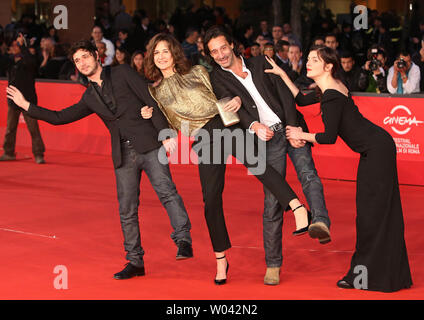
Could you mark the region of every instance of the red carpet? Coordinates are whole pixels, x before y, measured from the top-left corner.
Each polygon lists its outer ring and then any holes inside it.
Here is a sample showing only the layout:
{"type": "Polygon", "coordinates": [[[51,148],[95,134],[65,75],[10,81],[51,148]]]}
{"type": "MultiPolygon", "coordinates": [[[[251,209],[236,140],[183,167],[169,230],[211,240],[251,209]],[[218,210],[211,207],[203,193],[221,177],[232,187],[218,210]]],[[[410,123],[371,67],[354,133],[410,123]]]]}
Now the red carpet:
{"type": "MultiPolygon", "coordinates": [[[[339,289],[335,285],[348,269],[355,242],[355,182],[323,180],[326,200],[332,222],[332,243],[323,246],[306,236],[294,238],[291,233],[295,227],[293,215],[286,212],[284,227],[284,258],[280,285],[272,287],[263,285],[265,266],[262,242],[262,221],[263,199],[262,188],[255,178],[247,175],[244,167],[239,165],[228,167],[224,201],[227,223],[233,247],[228,254],[230,265],[227,285],[219,287],[214,284],[215,262],[203,215],[203,209],[197,167],[193,165],[173,165],[171,170],[178,189],[185,202],[192,224],[194,259],[175,261],[176,248],[170,238],[171,228],[166,214],[146,177],[142,179],[140,218],[147,276],[128,280],[117,281],[112,278],[113,274],[123,268],[125,263],[111,157],[52,151],[46,152],[46,165],[35,165],[29,149],[17,148],[19,161],[0,163],[0,235],[2,244],[0,248],[2,281],[0,288],[0,299],[184,299],[242,299],[269,300],[292,299],[421,299],[424,295],[424,238],[421,231],[424,224],[424,214],[421,203],[424,187],[401,186],[406,229],[406,240],[414,284],[412,288],[391,294],[339,289]],[[58,265],[66,266],[68,273],[68,290],[54,289],[54,268],[58,265]]],[[[304,200],[299,183],[290,169],[287,180],[304,200]]]]}

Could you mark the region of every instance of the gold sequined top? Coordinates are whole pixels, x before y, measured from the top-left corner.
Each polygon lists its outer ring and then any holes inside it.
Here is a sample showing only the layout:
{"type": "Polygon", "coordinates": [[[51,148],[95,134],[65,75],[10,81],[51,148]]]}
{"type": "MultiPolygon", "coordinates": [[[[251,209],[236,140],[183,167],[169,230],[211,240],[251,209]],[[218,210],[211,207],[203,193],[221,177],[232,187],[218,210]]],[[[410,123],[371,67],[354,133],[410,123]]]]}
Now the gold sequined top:
{"type": "Polygon", "coordinates": [[[214,95],[207,70],[203,66],[197,65],[192,67],[189,73],[183,75],[176,73],[168,78],[164,78],[157,87],[149,86],[150,93],[156,101],[173,129],[180,130],[185,136],[193,135],[219,112],[216,104],[217,100],[215,95],[214,95]]]}

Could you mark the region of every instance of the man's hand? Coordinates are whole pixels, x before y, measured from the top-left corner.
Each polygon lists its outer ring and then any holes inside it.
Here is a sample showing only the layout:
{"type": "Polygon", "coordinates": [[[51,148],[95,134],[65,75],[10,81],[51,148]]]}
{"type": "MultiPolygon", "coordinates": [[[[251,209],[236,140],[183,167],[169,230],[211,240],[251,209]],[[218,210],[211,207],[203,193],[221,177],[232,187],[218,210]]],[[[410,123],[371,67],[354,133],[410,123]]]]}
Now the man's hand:
{"type": "Polygon", "coordinates": [[[269,127],[265,125],[258,122],[255,122],[252,126],[251,128],[259,138],[264,141],[268,141],[269,140],[273,137],[274,133],[269,127]]]}
{"type": "Polygon", "coordinates": [[[174,152],[177,146],[177,142],[176,138],[170,138],[168,139],[162,141],[162,142],[166,151],[170,155],[174,152]]]}
{"type": "Polygon", "coordinates": [[[303,131],[301,127],[286,126],[286,136],[289,141],[292,140],[302,140],[301,135],[301,134],[303,131]]]}
{"type": "Polygon", "coordinates": [[[394,74],[396,74],[402,71],[402,69],[399,69],[397,65],[399,61],[400,60],[395,60],[393,67],[394,67],[394,74]]]}
{"type": "Polygon", "coordinates": [[[15,104],[27,111],[28,111],[30,103],[26,100],[20,91],[15,87],[11,85],[9,85],[6,89],[7,94],[7,98],[11,99],[15,104]]]}
{"type": "Polygon", "coordinates": [[[370,71],[370,70],[369,66],[371,61],[367,60],[369,61],[366,61],[365,65],[364,63],[364,68],[366,71],[370,71]]]}
{"type": "Polygon", "coordinates": [[[144,119],[150,119],[152,116],[153,111],[153,107],[152,107],[145,106],[141,108],[141,115],[143,118],[144,119]]]}
{"type": "Polygon", "coordinates": [[[25,42],[25,39],[23,34],[21,33],[19,33],[19,35],[17,39],[16,40],[21,47],[25,42]]]}
{"type": "Polygon", "coordinates": [[[231,100],[223,107],[225,111],[232,112],[237,112],[240,108],[242,103],[240,97],[236,96],[231,100]]]}

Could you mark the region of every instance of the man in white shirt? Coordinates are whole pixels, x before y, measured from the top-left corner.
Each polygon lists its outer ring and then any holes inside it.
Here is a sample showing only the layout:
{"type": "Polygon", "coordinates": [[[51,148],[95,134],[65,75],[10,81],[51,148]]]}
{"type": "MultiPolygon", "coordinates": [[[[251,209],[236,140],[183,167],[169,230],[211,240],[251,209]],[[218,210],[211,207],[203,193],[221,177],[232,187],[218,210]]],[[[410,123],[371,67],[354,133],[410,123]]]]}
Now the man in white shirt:
{"type": "MultiPolygon", "coordinates": [[[[288,144],[292,144],[294,152],[290,156],[312,212],[312,222],[309,227],[320,228],[320,243],[327,243],[331,240],[329,230],[330,222],[324,199],[322,184],[317,174],[312,157],[311,145],[299,140],[287,140],[285,133],[285,127],[291,123],[299,124],[307,130],[306,123],[297,115],[294,100],[287,87],[280,77],[271,76],[264,70],[271,67],[263,55],[245,61],[241,56],[237,57],[234,52],[234,43],[230,36],[215,26],[206,32],[204,42],[205,52],[211,55],[217,65],[211,73],[210,77],[214,92],[218,98],[239,96],[242,101],[242,106],[238,111],[240,118],[240,125],[266,143],[266,162],[285,177],[286,169],[286,157],[288,150],[288,144]]],[[[282,208],[270,192],[264,187],[265,197],[263,219],[263,237],[267,269],[263,282],[268,285],[277,285],[279,281],[279,275],[282,262],[282,234],[283,212],[287,208],[282,208]]],[[[295,235],[299,234],[296,229],[295,235]]]]}
{"type": "Polygon", "coordinates": [[[113,43],[109,40],[105,38],[104,38],[102,29],[98,26],[94,26],[92,30],[91,36],[92,36],[94,43],[99,42],[104,42],[106,45],[106,53],[105,51],[106,57],[103,66],[107,66],[112,64],[114,56],[115,56],[115,49],[113,43]]]}
{"type": "Polygon", "coordinates": [[[412,62],[410,54],[406,51],[402,51],[392,67],[389,70],[387,80],[387,88],[390,93],[395,94],[407,94],[416,93],[420,92],[420,80],[421,76],[419,67],[412,62]]]}

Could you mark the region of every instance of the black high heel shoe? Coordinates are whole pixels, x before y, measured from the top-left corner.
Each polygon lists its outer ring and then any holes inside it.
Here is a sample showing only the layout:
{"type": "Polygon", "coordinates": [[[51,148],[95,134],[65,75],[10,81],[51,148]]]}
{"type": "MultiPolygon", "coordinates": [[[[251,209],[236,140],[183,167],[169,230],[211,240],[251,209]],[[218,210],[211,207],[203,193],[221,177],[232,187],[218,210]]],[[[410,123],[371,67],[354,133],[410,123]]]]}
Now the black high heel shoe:
{"type": "MultiPolygon", "coordinates": [[[[308,209],[307,211],[308,221],[308,225],[305,227],[297,230],[292,233],[295,237],[296,236],[302,235],[308,232],[308,229],[311,223],[312,219],[312,214],[308,209]]],[[[292,210],[293,213],[298,209],[305,206],[302,203],[301,205],[292,210]]]]}
{"type": "MultiPolygon", "coordinates": [[[[215,277],[214,281],[216,285],[221,285],[225,284],[227,279],[226,278],[224,279],[216,279],[215,277]]],[[[228,259],[227,261],[226,274],[228,273],[229,266],[228,259]]],[[[221,259],[226,258],[225,254],[223,257],[216,258],[217,260],[221,259]]]]}

